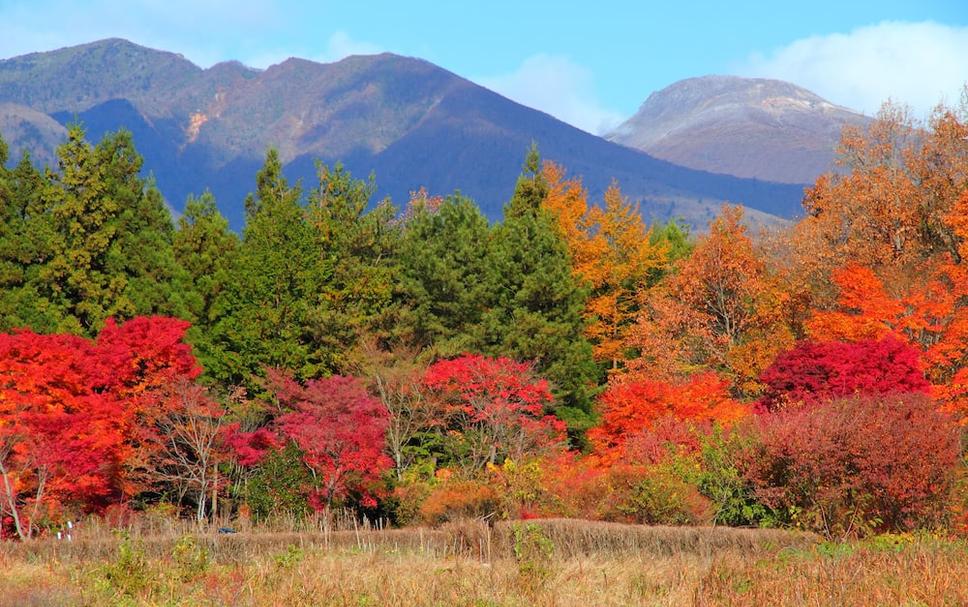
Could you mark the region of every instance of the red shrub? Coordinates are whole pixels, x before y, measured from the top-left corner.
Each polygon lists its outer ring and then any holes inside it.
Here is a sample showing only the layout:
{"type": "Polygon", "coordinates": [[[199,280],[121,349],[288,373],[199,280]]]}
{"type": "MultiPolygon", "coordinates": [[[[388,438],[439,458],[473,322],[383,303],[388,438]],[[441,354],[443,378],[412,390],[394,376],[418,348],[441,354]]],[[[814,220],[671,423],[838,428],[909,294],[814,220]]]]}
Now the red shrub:
{"type": "Polygon", "coordinates": [[[907,530],[922,524],[931,524],[941,519],[959,452],[958,428],[949,417],[938,411],[935,402],[922,395],[902,395],[861,396],[835,401],[820,407],[796,408],[763,415],[756,422],[758,441],[740,457],[739,466],[742,474],[754,487],[757,498],[787,520],[831,536],[886,530],[907,530]]]}
{"type": "Polygon", "coordinates": [[[773,410],[789,403],[811,404],[856,394],[927,393],[931,387],[924,375],[917,350],[891,336],[878,341],[842,342],[801,342],[791,350],[778,356],[776,360],[761,376],[761,381],[767,388],[759,406],[763,409],[773,410]]]}

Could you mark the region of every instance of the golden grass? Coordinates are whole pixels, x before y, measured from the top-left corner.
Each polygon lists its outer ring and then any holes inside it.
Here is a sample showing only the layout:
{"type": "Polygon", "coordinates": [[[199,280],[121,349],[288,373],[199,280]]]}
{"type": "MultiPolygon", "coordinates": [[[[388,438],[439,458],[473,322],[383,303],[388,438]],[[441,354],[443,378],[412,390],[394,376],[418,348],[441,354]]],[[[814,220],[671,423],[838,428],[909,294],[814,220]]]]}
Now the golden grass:
{"type": "Polygon", "coordinates": [[[315,533],[198,534],[187,540],[159,534],[129,541],[127,558],[118,541],[97,536],[69,544],[48,541],[0,546],[0,606],[90,605],[377,606],[557,607],[638,605],[757,606],[815,605],[968,606],[968,543],[912,537],[901,542],[822,545],[811,535],[767,530],[649,527],[567,520],[546,520],[494,525],[466,523],[439,529],[368,530],[315,533]],[[548,552],[517,550],[513,525],[533,530],[549,547],[548,552]]]}

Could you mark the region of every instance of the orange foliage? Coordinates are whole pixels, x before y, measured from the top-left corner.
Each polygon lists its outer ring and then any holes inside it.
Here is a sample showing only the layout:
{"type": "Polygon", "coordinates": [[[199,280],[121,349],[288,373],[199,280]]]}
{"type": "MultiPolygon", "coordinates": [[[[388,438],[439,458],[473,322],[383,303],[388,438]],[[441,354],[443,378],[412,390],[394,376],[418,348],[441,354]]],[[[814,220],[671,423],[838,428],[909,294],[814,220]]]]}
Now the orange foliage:
{"type": "Polygon", "coordinates": [[[924,259],[940,253],[954,254],[956,244],[951,225],[944,220],[962,194],[968,169],[968,125],[951,111],[939,107],[925,128],[901,108],[887,104],[866,129],[845,127],[840,146],[840,163],[851,172],[821,177],[808,192],[805,204],[809,215],[797,229],[817,246],[805,246],[801,260],[808,265],[829,269],[851,262],[876,269],[915,267],[924,259]]]}
{"type": "Polygon", "coordinates": [[[710,227],[710,233],[699,241],[692,255],[680,265],[679,272],[646,296],[644,305],[628,335],[626,346],[641,353],[637,359],[627,362],[631,377],[652,377],[669,378],[709,369],[717,370],[731,377],[738,392],[754,395],[760,387],[756,379],[780,351],[787,349],[795,340],[787,321],[790,297],[781,287],[781,281],[771,273],[750,239],[742,222],[742,207],[727,207],[710,227]]]}
{"type": "Polygon", "coordinates": [[[588,205],[586,192],[577,178],[565,179],[563,169],[552,163],[545,163],[544,174],[549,184],[549,192],[543,204],[555,218],[571,254],[574,273],[589,283],[592,289],[585,312],[589,322],[587,334],[593,344],[595,359],[602,361],[610,361],[615,368],[624,356],[625,335],[636,313],[638,293],[646,287],[649,276],[666,265],[668,256],[667,244],[652,243],[651,232],[642,219],[640,209],[623,197],[617,185],[613,184],[606,190],[603,207],[588,205]]]}
{"type": "Polygon", "coordinates": [[[929,379],[935,384],[934,393],[944,405],[968,423],[968,376],[964,369],[968,361],[968,307],[964,303],[968,297],[968,269],[962,264],[940,263],[933,272],[923,268],[924,276],[897,295],[889,294],[887,285],[872,270],[856,265],[851,265],[834,272],[833,279],[840,290],[840,296],[835,309],[817,311],[806,325],[811,337],[818,340],[860,341],[894,335],[921,350],[929,379]]]}
{"type": "Polygon", "coordinates": [[[625,455],[629,442],[642,433],[652,429],[658,420],[668,417],[697,422],[707,422],[712,421],[729,424],[747,415],[750,409],[729,397],[727,383],[713,373],[692,376],[688,381],[677,383],[645,380],[613,382],[600,397],[599,404],[602,420],[600,425],[590,430],[588,434],[604,464],[616,461],[625,455]]]}

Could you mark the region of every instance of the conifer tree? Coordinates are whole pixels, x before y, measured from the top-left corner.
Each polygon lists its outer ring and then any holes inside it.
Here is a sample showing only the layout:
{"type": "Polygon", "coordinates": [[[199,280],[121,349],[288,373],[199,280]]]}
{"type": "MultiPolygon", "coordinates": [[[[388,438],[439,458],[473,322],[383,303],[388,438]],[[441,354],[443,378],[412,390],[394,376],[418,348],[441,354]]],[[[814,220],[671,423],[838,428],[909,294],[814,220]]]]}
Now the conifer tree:
{"type": "MultiPolygon", "coordinates": [[[[139,314],[181,315],[184,311],[179,295],[171,288],[179,273],[172,251],[173,228],[170,214],[160,194],[151,182],[139,177],[142,161],[134,147],[130,133],[123,131],[105,136],[95,147],[87,143],[81,126],[73,125],[68,129],[68,139],[58,150],[59,172],[47,171],[39,201],[35,201],[31,218],[38,222],[44,249],[50,251],[37,271],[36,290],[40,297],[48,301],[60,318],[55,329],[77,334],[94,335],[108,318],[127,319],[139,314]]],[[[26,168],[21,169],[25,179],[34,179],[26,168]]]]}
{"type": "Polygon", "coordinates": [[[326,365],[330,371],[342,370],[346,364],[345,355],[358,341],[362,334],[379,334],[384,332],[383,322],[392,300],[397,274],[396,250],[399,231],[393,220],[395,212],[387,199],[367,213],[369,204],[376,187],[372,175],[366,180],[355,179],[340,163],[332,169],[321,163],[317,166],[319,183],[309,196],[307,217],[312,229],[314,253],[319,262],[319,289],[315,292],[309,320],[317,346],[327,359],[326,365]]]}
{"type": "Polygon", "coordinates": [[[585,339],[583,313],[588,292],[586,286],[574,275],[566,246],[559,234],[552,216],[541,206],[549,185],[540,172],[540,158],[536,148],[532,146],[512,198],[505,207],[504,222],[496,227],[489,249],[489,283],[494,295],[494,304],[484,313],[479,332],[480,346],[487,354],[508,356],[520,360],[534,360],[536,371],[551,380],[558,402],[554,411],[574,430],[583,428],[589,423],[590,399],[598,374],[589,342],[585,339]]]}
{"type": "Polygon", "coordinates": [[[490,228],[486,219],[474,203],[458,193],[433,206],[425,200],[413,200],[403,228],[400,250],[401,275],[399,296],[402,302],[397,334],[414,347],[431,349],[435,355],[447,357],[460,354],[473,347],[473,333],[494,295],[486,282],[490,228]]]}
{"type": "Polygon", "coordinates": [[[270,150],[257,177],[257,191],[246,200],[247,220],[240,246],[231,270],[231,279],[213,304],[220,318],[214,323],[210,342],[198,344],[209,375],[225,384],[243,384],[258,388],[257,379],[267,366],[291,369],[299,378],[313,377],[325,368],[326,361],[316,347],[309,327],[310,301],[319,287],[318,254],[315,248],[313,231],[300,204],[301,192],[299,186],[290,186],[283,174],[278,152],[270,150]]]}

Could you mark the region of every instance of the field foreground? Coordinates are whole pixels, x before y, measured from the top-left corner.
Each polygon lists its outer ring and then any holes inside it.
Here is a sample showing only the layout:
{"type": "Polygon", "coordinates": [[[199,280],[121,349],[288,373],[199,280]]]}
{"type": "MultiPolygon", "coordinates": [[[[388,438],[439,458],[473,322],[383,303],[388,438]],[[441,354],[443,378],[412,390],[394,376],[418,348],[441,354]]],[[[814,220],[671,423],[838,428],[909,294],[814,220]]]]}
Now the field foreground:
{"type": "Polygon", "coordinates": [[[420,529],[295,533],[144,535],[135,531],[115,536],[81,537],[72,543],[49,541],[0,545],[0,606],[107,605],[271,605],[376,606],[391,605],[494,607],[502,606],[735,605],[849,605],[968,606],[968,543],[921,536],[882,536],[860,543],[839,544],[821,543],[812,535],[770,530],[651,527],[559,520],[540,520],[488,526],[476,523],[455,524],[438,530],[420,529]]]}

